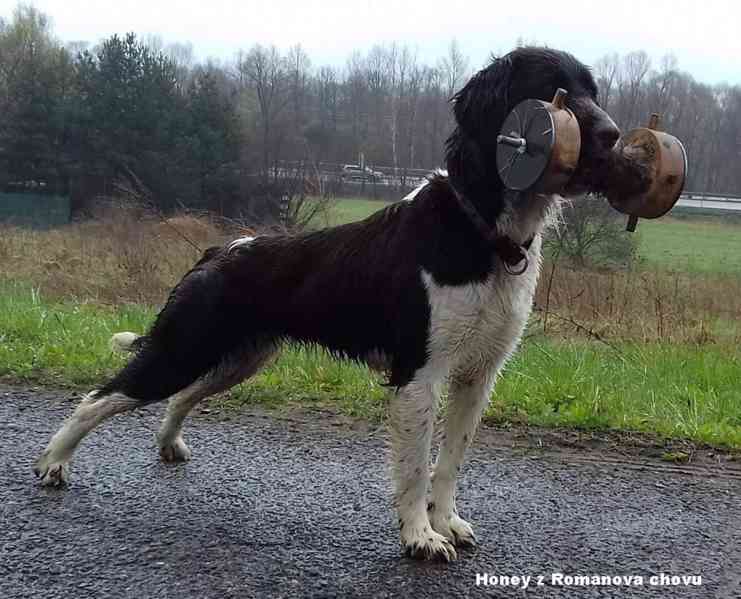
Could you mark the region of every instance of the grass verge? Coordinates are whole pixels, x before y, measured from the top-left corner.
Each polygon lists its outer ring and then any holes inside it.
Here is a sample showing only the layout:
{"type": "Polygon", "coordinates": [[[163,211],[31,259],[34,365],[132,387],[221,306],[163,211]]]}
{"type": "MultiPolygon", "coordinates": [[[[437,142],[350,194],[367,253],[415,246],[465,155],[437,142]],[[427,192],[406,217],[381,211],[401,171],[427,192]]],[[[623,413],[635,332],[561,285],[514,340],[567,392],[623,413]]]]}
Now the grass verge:
{"type": "MultiPolygon", "coordinates": [[[[652,432],[668,438],[684,438],[723,447],[741,448],[741,354],[735,345],[621,344],[613,347],[582,341],[529,340],[511,363],[496,388],[486,418],[492,422],[599,429],[616,429],[652,432]]],[[[109,308],[88,304],[51,302],[26,287],[7,284],[0,287],[0,376],[23,382],[92,388],[122,365],[126,357],[112,353],[107,344],[111,334],[123,330],[144,331],[154,315],[154,309],[131,306],[109,308]]],[[[232,408],[254,403],[277,407],[299,403],[331,408],[347,414],[379,421],[385,413],[387,395],[381,378],[361,366],[335,361],[319,350],[288,347],[273,364],[249,382],[239,386],[218,401],[232,408]]]]}

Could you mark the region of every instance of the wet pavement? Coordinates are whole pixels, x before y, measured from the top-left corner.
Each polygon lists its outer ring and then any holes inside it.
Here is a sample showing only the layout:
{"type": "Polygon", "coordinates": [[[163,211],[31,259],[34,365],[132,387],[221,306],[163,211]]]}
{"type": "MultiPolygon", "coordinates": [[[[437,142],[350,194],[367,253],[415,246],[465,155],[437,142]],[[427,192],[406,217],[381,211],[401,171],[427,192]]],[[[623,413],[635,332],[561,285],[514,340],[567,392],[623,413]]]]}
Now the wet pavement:
{"type": "Polygon", "coordinates": [[[31,471],[32,462],[74,404],[50,392],[1,389],[0,398],[0,595],[3,599],[61,597],[251,598],[274,597],[741,597],[741,473],[740,469],[675,467],[659,461],[622,459],[620,455],[528,451],[498,443],[496,431],[484,430],[470,454],[459,488],[459,512],[474,525],[480,547],[461,551],[455,564],[416,562],[401,556],[389,485],[385,431],[326,414],[278,418],[257,412],[225,418],[198,415],[187,423],[186,439],[193,451],[193,461],[176,466],[159,463],[154,441],[162,406],[119,417],[103,425],[83,442],[73,463],[71,487],[63,490],[40,488],[31,471]]]}

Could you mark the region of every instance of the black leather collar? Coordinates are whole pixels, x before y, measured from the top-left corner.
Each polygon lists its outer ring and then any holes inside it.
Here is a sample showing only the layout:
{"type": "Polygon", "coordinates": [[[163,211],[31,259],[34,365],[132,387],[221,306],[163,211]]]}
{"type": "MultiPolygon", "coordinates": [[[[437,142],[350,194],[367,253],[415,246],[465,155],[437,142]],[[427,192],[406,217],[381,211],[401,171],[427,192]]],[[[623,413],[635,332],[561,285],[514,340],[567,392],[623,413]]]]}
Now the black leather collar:
{"type": "Polygon", "coordinates": [[[450,184],[453,193],[460,207],[487,243],[491,245],[502,262],[506,272],[512,275],[521,275],[526,271],[529,265],[528,251],[533,241],[533,236],[520,245],[507,236],[499,235],[496,226],[489,226],[472,203],[460,193],[450,184]]]}

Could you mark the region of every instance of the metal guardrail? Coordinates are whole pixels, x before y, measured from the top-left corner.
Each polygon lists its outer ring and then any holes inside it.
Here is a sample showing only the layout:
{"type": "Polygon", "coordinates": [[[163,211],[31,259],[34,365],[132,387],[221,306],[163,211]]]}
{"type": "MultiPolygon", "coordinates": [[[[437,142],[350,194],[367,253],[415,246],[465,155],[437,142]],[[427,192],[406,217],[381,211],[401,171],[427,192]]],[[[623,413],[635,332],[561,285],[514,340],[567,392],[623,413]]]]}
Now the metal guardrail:
{"type": "MultiPolygon", "coordinates": [[[[343,164],[323,162],[311,167],[312,173],[323,181],[336,180],[342,180],[346,183],[367,185],[382,187],[415,187],[422,182],[432,173],[433,169],[392,168],[394,167],[373,165],[370,169],[379,176],[369,176],[365,178],[348,175],[343,176],[343,164]]],[[[694,208],[723,211],[741,211],[741,195],[705,192],[685,191],[681,195],[677,203],[678,207],[694,208]]],[[[275,174],[282,175],[289,175],[297,170],[307,170],[307,164],[298,162],[286,161],[279,164],[275,174]]]]}
{"type": "Polygon", "coordinates": [[[721,194],[706,192],[697,192],[683,191],[680,197],[684,199],[709,200],[718,201],[741,202],[741,195],[727,194],[721,194]]]}
{"type": "Polygon", "coordinates": [[[692,208],[715,211],[741,211],[741,196],[730,194],[719,194],[703,192],[683,192],[676,205],[683,208],[692,208]]]}

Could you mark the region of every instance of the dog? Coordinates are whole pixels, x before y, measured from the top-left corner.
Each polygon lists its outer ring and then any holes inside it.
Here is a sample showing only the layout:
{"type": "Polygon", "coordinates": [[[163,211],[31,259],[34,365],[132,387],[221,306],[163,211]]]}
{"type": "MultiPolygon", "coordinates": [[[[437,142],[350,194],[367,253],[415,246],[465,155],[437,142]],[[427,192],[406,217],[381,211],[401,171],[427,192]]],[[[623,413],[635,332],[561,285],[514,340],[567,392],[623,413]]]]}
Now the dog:
{"type": "Polygon", "coordinates": [[[324,347],[336,356],[365,363],[386,373],[391,390],[390,425],[392,473],[402,548],[412,558],[455,560],[456,549],[477,543],[472,526],[457,513],[456,479],[500,370],[516,349],[530,314],[540,267],[542,234],[562,197],[576,196],[594,188],[621,132],[597,103],[597,87],[589,69],[567,52],[525,46],[496,59],[472,77],[452,99],[455,127],[445,146],[446,172],[438,172],[412,194],[359,222],[301,234],[238,238],[226,246],[212,249],[178,282],[148,333],[136,340],[135,352],[126,366],[102,387],[88,394],[51,440],[33,467],[44,486],[67,483],[72,453],[88,432],[112,415],[170,398],[157,439],[162,459],[182,462],[192,455],[182,436],[183,419],[198,402],[254,376],[287,341],[324,347]],[[510,110],[524,98],[550,100],[558,87],[568,90],[566,103],[581,127],[581,158],[562,195],[506,191],[496,168],[497,133],[510,110]],[[450,386],[441,447],[431,473],[430,460],[436,410],[444,383],[450,386]]]}

